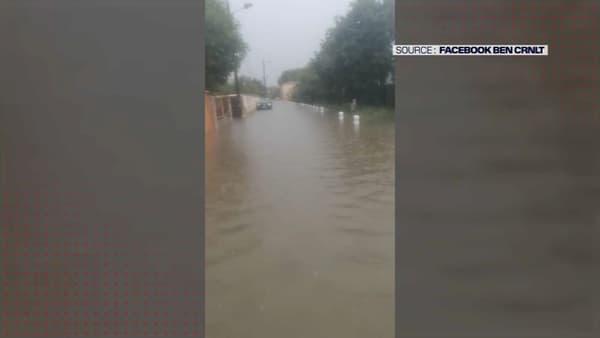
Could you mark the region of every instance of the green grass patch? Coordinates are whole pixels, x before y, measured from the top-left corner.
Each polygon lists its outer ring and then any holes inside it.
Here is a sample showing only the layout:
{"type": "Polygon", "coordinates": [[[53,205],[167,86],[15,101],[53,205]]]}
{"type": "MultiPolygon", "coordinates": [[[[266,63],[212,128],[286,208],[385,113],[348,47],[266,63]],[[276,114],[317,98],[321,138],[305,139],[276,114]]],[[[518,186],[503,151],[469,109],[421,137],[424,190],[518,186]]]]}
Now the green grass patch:
{"type": "MultiPolygon", "coordinates": [[[[366,120],[375,119],[394,119],[394,107],[379,106],[358,105],[355,112],[361,116],[361,119],[368,119],[366,120]]],[[[326,110],[335,112],[342,111],[346,113],[351,113],[351,106],[348,102],[348,104],[336,105],[325,105],[326,110]]]]}

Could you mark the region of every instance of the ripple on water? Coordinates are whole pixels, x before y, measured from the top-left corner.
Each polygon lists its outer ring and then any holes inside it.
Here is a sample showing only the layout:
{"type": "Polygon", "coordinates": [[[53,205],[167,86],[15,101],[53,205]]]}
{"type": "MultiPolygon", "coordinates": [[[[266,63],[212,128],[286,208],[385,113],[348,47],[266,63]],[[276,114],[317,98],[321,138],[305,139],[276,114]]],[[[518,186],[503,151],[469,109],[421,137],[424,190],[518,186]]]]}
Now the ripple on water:
{"type": "Polygon", "coordinates": [[[379,237],[393,235],[393,233],[363,228],[358,227],[342,226],[341,226],[336,228],[337,231],[357,237],[379,237]]]}
{"type": "Polygon", "coordinates": [[[228,247],[224,246],[218,250],[214,248],[208,252],[205,261],[206,266],[209,267],[220,265],[245,256],[259,249],[262,244],[262,240],[258,239],[254,239],[252,240],[244,241],[241,245],[238,241],[233,247],[228,247]]]}
{"type": "Polygon", "coordinates": [[[248,223],[241,223],[243,224],[239,224],[231,226],[226,226],[220,227],[217,231],[218,234],[225,235],[235,234],[241,232],[242,232],[252,227],[252,224],[248,223]]]}
{"type": "Polygon", "coordinates": [[[393,257],[381,252],[374,251],[370,251],[362,250],[359,255],[355,252],[347,253],[344,257],[346,261],[354,264],[368,266],[379,266],[388,264],[393,261],[393,257]]]}

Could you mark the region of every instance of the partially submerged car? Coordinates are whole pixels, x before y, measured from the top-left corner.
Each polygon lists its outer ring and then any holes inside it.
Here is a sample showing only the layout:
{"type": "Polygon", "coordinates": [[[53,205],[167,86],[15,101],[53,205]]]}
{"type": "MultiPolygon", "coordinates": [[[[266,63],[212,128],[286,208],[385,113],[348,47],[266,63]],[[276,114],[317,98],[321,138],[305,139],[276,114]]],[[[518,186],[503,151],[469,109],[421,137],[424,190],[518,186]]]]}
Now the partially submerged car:
{"type": "Polygon", "coordinates": [[[258,103],[257,101],[256,108],[258,110],[271,110],[272,108],[272,101],[271,101],[267,99],[261,99],[258,103]]]}

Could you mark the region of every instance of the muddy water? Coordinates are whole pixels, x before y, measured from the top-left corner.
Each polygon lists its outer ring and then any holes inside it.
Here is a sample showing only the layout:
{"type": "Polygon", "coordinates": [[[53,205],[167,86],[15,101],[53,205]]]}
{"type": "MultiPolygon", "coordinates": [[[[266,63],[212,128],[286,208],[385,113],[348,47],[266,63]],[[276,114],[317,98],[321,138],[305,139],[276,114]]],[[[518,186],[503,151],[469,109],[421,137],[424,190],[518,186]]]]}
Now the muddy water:
{"type": "Polygon", "coordinates": [[[206,137],[206,335],[211,338],[248,337],[265,338],[294,337],[392,337],[394,324],[394,130],[392,118],[363,118],[359,125],[354,124],[350,115],[340,122],[336,112],[323,114],[285,102],[276,102],[273,111],[258,112],[246,120],[237,121],[206,137]]]}

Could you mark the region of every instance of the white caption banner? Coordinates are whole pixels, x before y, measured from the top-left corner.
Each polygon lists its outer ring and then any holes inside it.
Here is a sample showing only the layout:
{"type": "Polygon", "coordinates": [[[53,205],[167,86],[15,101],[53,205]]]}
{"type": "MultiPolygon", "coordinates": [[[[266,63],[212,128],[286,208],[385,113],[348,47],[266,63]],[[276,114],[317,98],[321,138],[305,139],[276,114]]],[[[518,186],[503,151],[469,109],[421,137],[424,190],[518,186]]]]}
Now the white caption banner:
{"type": "Polygon", "coordinates": [[[394,45],[393,52],[393,56],[549,56],[549,49],[548,45],[394,45]]]}

